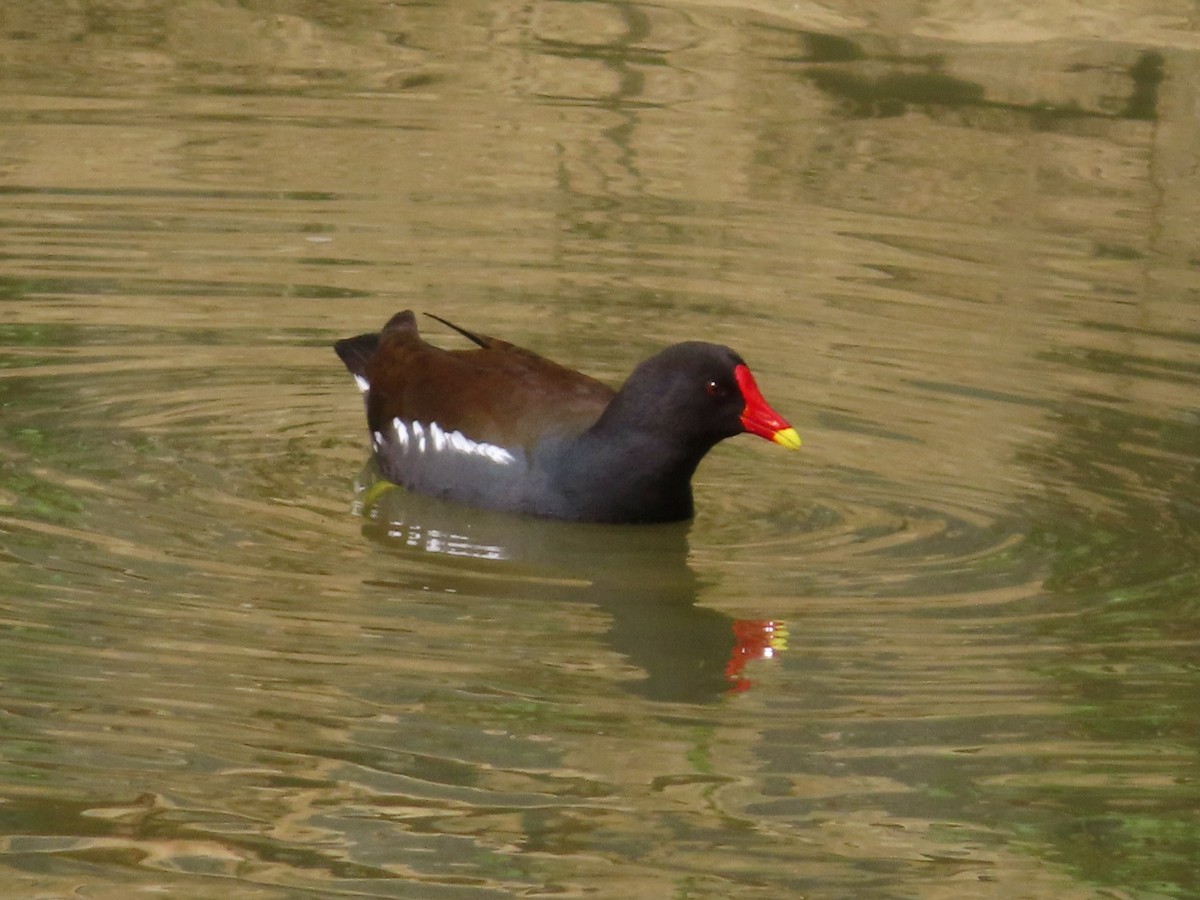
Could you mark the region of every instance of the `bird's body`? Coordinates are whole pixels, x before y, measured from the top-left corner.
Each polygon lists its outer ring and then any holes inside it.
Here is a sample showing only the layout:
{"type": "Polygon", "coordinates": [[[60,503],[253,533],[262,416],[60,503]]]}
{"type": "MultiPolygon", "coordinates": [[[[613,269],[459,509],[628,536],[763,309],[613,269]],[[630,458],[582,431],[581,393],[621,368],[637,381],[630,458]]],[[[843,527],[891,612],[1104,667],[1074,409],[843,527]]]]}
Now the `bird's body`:
{"type": "Polygon", "coordinates": [[[800,444],[795,432],[763,401],[745,364],[731,349],[695,341],[672,345],[639,365],[619,391],[510,343],[466,331],[440,319],[476,344],[471,350],[444,350],[422,340],[411,311],[396,314],[379,333],[340,340],[334,347],[363,390],[372,445],[383,477],[412,490],[472,505],[562,519],[613,522],[674,521],[693,515],[691,476],[703,456],[721,439],[748,430],[793,448],[800,444]]]}

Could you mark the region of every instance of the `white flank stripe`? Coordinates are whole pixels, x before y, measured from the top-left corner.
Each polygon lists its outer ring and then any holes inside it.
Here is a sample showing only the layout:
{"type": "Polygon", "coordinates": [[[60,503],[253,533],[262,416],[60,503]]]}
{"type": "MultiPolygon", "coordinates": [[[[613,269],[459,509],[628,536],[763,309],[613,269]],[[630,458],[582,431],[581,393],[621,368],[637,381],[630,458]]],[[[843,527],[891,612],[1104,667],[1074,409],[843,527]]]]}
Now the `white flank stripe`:
{"type": "Polygon", "coordinates": [[[433,446],[434,451],[439,453],[444,450],[447,444],[446,434],[436,422],[430,424],[429,431],[433,446]]]}
{"type": "Polygon", "coordinates": [[[404,422],[397,417],[393,421],[393,430],[396,436],[398,442],[406,452],[409,444],[409,436],[408,429],[404,422]]]}
{"type": "MultiPolygon", "coordinates": [[[[515,457],[505,448],[485,442],[477,442],[456,431],[447,432],[435,422],[425,426],[418,422],[407,423],[398,417],[392,421],[392,428],[398,445],[406,452],[412,447],[416,452],[424,454],[427,450],[434,454],[454,453],[481,457],[493,463],[507,465],[515,462],[515,457]]],[[[384,444],[383,434],[376,432],[373,436],[377,450],[384,444]]]]}
{"type": "Polygon", "coordinates": [[[482,452],[490,459],[495,462],[506,465],[514,462],[515,458],[509,451],[499,446],[486,443],[479,445],[482,452]]]}

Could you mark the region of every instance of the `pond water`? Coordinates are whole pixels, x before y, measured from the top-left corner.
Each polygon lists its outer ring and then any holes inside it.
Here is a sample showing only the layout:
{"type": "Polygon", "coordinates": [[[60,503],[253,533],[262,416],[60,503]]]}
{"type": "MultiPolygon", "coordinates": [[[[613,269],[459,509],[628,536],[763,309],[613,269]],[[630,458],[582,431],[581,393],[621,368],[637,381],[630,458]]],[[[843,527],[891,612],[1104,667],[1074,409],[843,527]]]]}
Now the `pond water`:
{"type": "MultiPolygon", "coordinates": [[[[1115,12],[1066,4],[698,3],[267,3],[4,0],[0,21],[0,877],[9,897],[688,897],[1193,897],[1200,891],[1200,13],[1180,0],[1139,0],[1115,12]],[[721,444],[698,471],[696,521],[667,527],[564,526],[462,509],[393,492],[372,498],[361,401],[330,345],[410,306],[521,344],[613,383],[663,344],[698,337],[735,346],[806,443],[798,454],[746,437],[721,444]]],[[[431,339],[458,347],[462,339],[429,320],[431,339]]]]}

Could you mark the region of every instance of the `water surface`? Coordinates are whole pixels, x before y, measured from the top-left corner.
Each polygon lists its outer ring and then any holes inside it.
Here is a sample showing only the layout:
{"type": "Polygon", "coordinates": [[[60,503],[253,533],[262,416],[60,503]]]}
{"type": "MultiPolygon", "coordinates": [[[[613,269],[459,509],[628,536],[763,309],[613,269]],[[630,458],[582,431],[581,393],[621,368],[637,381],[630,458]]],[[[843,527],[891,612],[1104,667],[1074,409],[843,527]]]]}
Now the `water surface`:
{"type": "MultiPolygon", "coordinates": [[[[858,4],[737,8],[690,4],[387,5],[85,4],[60,13],[17,1],[0,12],[0,579],[0,870],[13,896],[370,897],[1189,897],[1200,891],[1197,729],[1200,725],[1200,295],[1196,12],[1186,5],[1136,4],[1117,17],[1048,5],[1019,14],[900,13],[858,4]],[[734,345],[806,441],[798,455],[745,436],[720,446],[699,470],[695,522],[656,528],[571,527],[470,511],[393,492],[372,497],[361,402],[329,345],[411,306],[520,343],[614,383],[662,344],[699,337],[734,345]]],[[[462,340],[430,320],[429,334],[450,347],[462,340]]]]}

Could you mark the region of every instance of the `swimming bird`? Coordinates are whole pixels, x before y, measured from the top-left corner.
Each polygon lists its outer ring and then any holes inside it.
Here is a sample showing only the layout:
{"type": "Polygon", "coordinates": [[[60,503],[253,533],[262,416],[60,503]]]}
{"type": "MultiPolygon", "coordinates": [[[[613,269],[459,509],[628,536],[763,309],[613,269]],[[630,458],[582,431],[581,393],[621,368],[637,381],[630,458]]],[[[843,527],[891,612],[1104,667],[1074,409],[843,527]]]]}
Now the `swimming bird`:
{"type": "Polygon", "coordinates": [[[380,472],[389,481],[413,491],[475,506],[565,520],[621,523],[678,521],[695,514],[691,478],[702,458],[721,440],[747,431],[794,450],[801,445],[795,429],[767,404],[743,358],[727,346],[694,340],[671,345],[638,364],[619,389],[502,340],[478,334],[431,315],[472,342],[472,349],[444,350],[423,340],[412,310],[394,315],[380,331],[340,340],[334,348],[363,391],[371,443],[380,472]]]}

